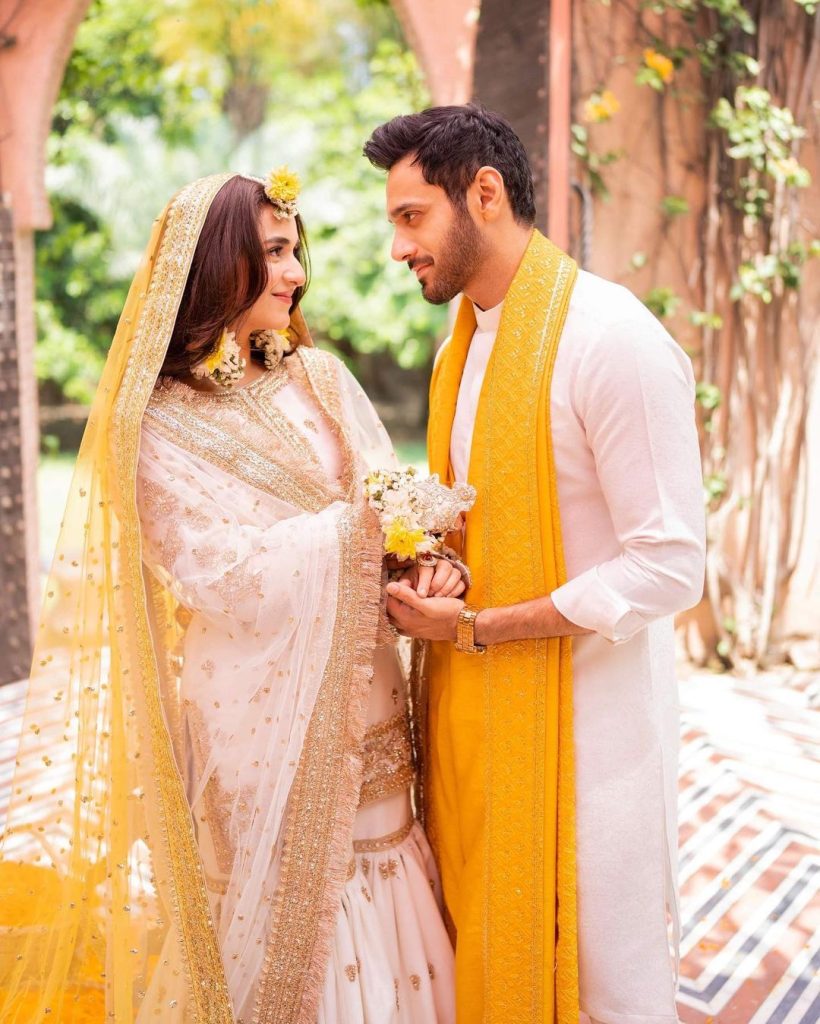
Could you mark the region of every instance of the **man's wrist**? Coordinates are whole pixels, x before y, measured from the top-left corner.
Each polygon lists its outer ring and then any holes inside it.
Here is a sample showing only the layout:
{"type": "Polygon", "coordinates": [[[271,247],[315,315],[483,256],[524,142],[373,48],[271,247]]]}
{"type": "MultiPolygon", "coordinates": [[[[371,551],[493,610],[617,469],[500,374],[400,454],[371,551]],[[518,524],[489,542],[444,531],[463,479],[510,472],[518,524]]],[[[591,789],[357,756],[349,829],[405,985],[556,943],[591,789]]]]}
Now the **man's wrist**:
{"type": "Polygon", "coordinates": [[[481,646],[486,646],[491,643],[490,632],[488,628],[491,617],[491,609],[480,609],[474,621],[474,635],[475,643],[481,646]]]}

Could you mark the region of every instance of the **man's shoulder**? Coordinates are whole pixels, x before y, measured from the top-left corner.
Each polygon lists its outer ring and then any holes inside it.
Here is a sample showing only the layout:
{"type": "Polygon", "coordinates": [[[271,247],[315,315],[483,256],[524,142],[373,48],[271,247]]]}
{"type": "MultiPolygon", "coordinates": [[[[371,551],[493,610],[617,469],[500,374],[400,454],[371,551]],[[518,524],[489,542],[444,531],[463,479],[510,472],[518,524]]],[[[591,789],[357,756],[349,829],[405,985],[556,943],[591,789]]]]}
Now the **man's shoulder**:
{"type": "Polygon", "coordinates": [[[679,356],[685,355],[664,326],[639,298],[626,287],[585,271],[580,271],[572,294],[562,341],[568,341],[572,347],[585,352],[595,350],[602,355],[608,351],[628,349],[640,351],[648,347],[661,347],[679,356]]]}
{"type": "Polygon", "coordinates": [[[579,271],[570,301],[570,313],[579,313],[590,323],[611,327],[622,322],[632,320],[651,322],[657,322],[652,314],[638,297],[625,286],[601,277],[585,270],[579,271]]]}

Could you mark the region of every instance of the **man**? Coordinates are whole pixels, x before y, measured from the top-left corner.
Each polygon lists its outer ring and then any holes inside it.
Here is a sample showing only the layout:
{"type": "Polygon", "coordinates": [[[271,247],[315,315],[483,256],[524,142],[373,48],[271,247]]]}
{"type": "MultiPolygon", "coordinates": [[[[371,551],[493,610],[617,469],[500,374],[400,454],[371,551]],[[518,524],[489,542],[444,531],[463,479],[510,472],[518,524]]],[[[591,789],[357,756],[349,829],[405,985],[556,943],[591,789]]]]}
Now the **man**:
{"type": "Polygon", "coordinates": [[[534,229],[535,209],[531,171],[521,142],[505,119],[476,105],[437,108],[393,119],[376,130],[363,150],[371,162],[387,171],[387,211],[395,230],[392,255],[416,274],[426,300],[441,304],[463,294],[454,332],[437,358],[430,394],[429,457],[432,472],[474,484],[479,494],[458,543],[473,574],[468,600],[422,597],[408,584],[390,584],[389,612],[399,631],[432,643],[426,712],[425,815],[442,873],[446,903],[456,938],[458,1020],[463,1024],[527,1022],[577,1024],[579,1008],[600,1024],[675,1024],[675,966],[669,950],[668,917],[677,943],[676,836],[677,713],[672,617],[701,596],[704,566],[704,520],[691,362],[632,293],[583,271],[534,229]]]}

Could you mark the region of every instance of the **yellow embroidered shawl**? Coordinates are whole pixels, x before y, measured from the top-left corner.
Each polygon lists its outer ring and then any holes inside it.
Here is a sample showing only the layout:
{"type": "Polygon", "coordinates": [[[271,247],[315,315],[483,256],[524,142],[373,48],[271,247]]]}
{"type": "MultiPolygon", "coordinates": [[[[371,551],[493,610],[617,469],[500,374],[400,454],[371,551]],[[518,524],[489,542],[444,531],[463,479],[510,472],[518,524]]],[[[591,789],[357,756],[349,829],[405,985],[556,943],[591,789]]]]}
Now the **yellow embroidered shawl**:
{"type": "MultiPolygon", "coordinates": [[[[457,934],[457,1004],[459,1021],[495,1024],[576,1024],[578,1013],[571,640],[555,639],[498,644],[482,656],[460,654],[449,644],[432,645],[425,743],[425,819],[441,866],[446,904],[457,934]]],[[[463,553],[474,574],[469,601],[479,607],[508,605],[548,594],[565,580],[549,417],[552,368],[577,270],[575,263],[536,231],[505,299],[503,316],[480,396],[468,480],[477,488],[478,499],[467,520],[463,553]]],[[[463,299],[452,338],[438,361],[431,386],[429,453],[431,471],[452,480],[449,458],[450,438],[461,376],[475,325],[472,303],[463,299]]]]}

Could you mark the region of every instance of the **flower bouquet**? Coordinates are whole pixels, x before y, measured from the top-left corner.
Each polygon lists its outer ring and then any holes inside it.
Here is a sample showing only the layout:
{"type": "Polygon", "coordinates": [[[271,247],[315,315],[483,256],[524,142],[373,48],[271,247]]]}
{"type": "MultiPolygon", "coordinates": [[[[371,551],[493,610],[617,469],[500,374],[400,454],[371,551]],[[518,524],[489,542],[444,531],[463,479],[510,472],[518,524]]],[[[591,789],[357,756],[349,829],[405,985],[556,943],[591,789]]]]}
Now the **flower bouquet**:
{"type": "Polygon", "coordinates": [[[443,550],[443,537],[458,526],[459,517],[473,506],[476,496],[475,489],[466,483],[457,483],[451,488],[442,484],[437,474],[422,478],[413,466],[398,470],[378,470],[370,473],[364,480],[365,494],[370,506],[378,515],[383,533],[385,553],[393,555],[402,560],[416,560],[421,556],[429,557],[443,550]]]}

